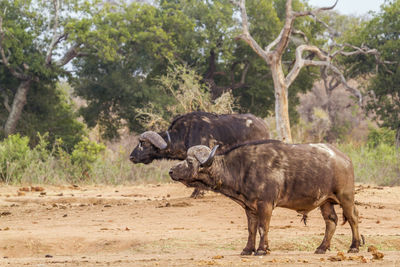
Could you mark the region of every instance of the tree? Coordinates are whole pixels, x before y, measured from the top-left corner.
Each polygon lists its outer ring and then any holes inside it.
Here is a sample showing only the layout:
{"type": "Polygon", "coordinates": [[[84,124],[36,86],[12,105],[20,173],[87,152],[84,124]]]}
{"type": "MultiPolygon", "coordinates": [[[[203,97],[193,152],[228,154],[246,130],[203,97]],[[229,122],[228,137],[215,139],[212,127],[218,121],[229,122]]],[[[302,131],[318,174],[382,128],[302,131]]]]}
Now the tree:
{"type": "MultiPolygon", "coordinates": [[[[199,50],[203,52],[194,63],[198,73],[203,75],[205,82],[209,85],[212,98],[215,99],[225,92],[232,92],[240,105],[237,111],[250,112],[263,117],[270,115],[273,104],[273,92],[269,67],[263,64],[261,59],[246,45],[233,39],[239,32],[236,15],[232,14],[232,7],[228,1],[179,1],[175,8],[180,9],[190,18],[194,20],[196,26],[194,35],[199,46],[199,50]]],[[[271,37],[279,32],[279,28],[282,24],[283,17],[279,8],[283,2],[282,0],[272,1],[251,1],[248,6],[251,11],[250,19],[255,39],[265,42],[273,41],[271,37]]],[[[290,96],[291,108],[290,112],[294,119],[297,113],[294,107],[298,103],[297,92],[304,92],[310,89],[315,78],[313,70],[309,69],[302,72],[298,80],[291,89],[294,93],[290,96]]],[[[303,30],[318,31],[313,25],[306,24],[303,30]]],[[[301,3],[296,1],[297,6],[301,3]]]]}
{"type": "MultiPolygon", "coordinates": [[[[133,3],[124,7],[114,6],[118,12],[113,12],[113,20],[108,23],[119,30],[119,34],[124,34],[127,41],[119,44],[117,51],[119,61],[111,61],[95,56],[82,57],[74,60],[75,75],[72,83],[77,95],[85,99],[88,105],[80,110],[89,127],[99,124],[104,137],[111,138],[118,136],[118,129],[126,126],[132,131],[142,131],[144,126],[137,120],[137,109],[150,104],[157,108],[166,110],[165,106],[176,105],[169,90],[161,90],[158,81],[170,66],[169,59],[185,65],[203,77],[202,81],[208,87],[213,99],[218,98],[223,92],[232,92],[239,105],[235,107],[235,112],[250,112],[260,116],[269,116],[273,107],[274,99],[269,68],[262,61],[245,43],[233,39],[240,32],[231,4],[228,0],[219,1],[161,0],[152,5],[133,3]]],[[[275,7],[281,5],[282,0],[274,0],[273,2],[251,3],[250,7],[253,11],[251,18],[254,26],[256,39],[272,41],[271,37],[279,31],[283,16],[275,7]],[[259,18],[268,18],[267,26],[259,22],[259,18]]],[[[311,88],[316,75],[315,70],[308,68],[303,70],[291,88],[293,93],[289,97],[291,118],[295,118],[296,114],[295,106],[298,102],[297,92],[303,92],[311,88]]],[[[318,32],[314,25],[306,24],[300,29],[318,32]]],[[[170,113],[164,112],[164,119],[169,120],[170,113]]],[[[284,59],[291,60],[294,53],[284,59]]]]}
{"type": "MultiPolygon", "coordinates": [[[[124,25],[118,25],[119,31],[125,31],[129,36],[128,41],[119,45],[118,52],[121,60],[112,62],[96,57],[90,57],[80,58],[73,63],[76,68],[76,76],[72,83],[78,96],[83,97],[87,102],[87,107],[82,107],[81,112],[90,127],[99,124],[102,130],[103,137],[110,138],[118,137],[118,128],[126,126],[132,131],[142,131],[144,126],[138,119],[137,110],[143,108],[149,104],[157,110],[162,110],[163,119],[170,120],[172,115],[166,107],[176,105],[171,91],[162,89],[159,81],[161,77],[167,74],[167,70],[171,67],[170,60],[187,66],[203,76],[203,83],[209,85],[211,81],[220,84],[221,78],[220,66],[229,65],[228,60],[234,43],[232,39],[233,31],[232,8],[228,0],[214,2],[185,0],[179,1],[161,0],[155,5],[132,3],[115,15],[120,17],[113,22],[124,21],[124,25]]],[[[209,86],[211,93],[216,92],[215,87],[209,86]]]]}
{"type": "Polygon", "coordinates": [[[100,1],[95,0],[89,1],[62,1],[58,0],[46,1],[1,1],[0,6],[0,66],[2,73],[11,75],[13,80],[7,84],[16,86],[8,88],[7,92],[2,87],[4,104],[9,113],[5,122],[3,130],[6,136],[15,132],[22,115],[23,110],[28,100],[28,94],[34,84],[41,83],[55,83],[60,76],[67,74],[64,68],[72,59],[91,54],[97,54],[111,59],[115,54],[114,46],[117,40],[112,38],[115,30],[101,22],[103,18],[109,12],[108,5],[100,5],[100,1]],[[11,99],[12,105],[8,104],[11,99]]]}
{"type": "Polygon", "coordinates": [[[400,0],[387,1],[381,7],[381,12],[373,14],[373,19],[365,22],[362,26],[346,36],[348,41],[360,46],[376,47],[381,53],[380,62],[387,63],[382,66],[376,66],[374,58],[363,55],[347,59],[345,63],[353,76],[366,75],[370,76],[368,87],[369,97],[367,108],[378,122],[380,126],[387,127],[396,131],[396,146],[400,147],[400,38],[399,34],[400,30],[400,0]]]}
{"type": "MultiPolygon", "coordinates": [[[[347,84],[345,77],[333,61],[338,55],[351,55],[358,54],[377,53],[377,50],[361,49],[348,45],[344,45],[333,51],[329,52],[324,51],[316,45],[309,44],[307,36],[304,32],[295,27],[295,19],[302,17],[312,17],[316,18],[316,14],[322,11],[334,8],[337,2],[331,7],[320,8],[309,11],[293,11],[292,0],[287,0],[285,6],[285,21],[281,31],[277,38],[271,42],[263,49],[250,33],[246,9],[245,0],[240,0],[235,3],[240,9],[243,33],[238,38],[243,40],[267,63],[270,68],[274,84],[275,102],[275,111],[277,131],[280,139],[286,142],[292,142],[289,116],[288,89],[299,75],[303,67],[312,66],[316,66],[322,68],[321,72],[327,74],[328,70],[337,80],[344,84],[347,88],[361,99],[361,93],[347,84]],[[303,43],[296,44],[295,49],[295,59],[286,70],[283,63],[283,57],[288,48],[290,40],[297,42],[293,35],[298,35],[304,39],[303,43]],[[354,51],[345,51],[349,46],[354,51]]],[[[317,19],[318,22],[324,23],[317,19]]]]}
{"type": "MultiPolygon", "coordinates": [[[[137,109],[149,104],[153,105],[155,109],[162,109],[166,106],[176,105],[168,90],[160,90],[158,79],[165,74],[170,65],[168,59],[172,59],[178,63],[185,64],[203,77],[202,81],[208,87],[213,99],[218,98],[224,92],[232,92],[240,105],[235,107],[235,111],[250,112],[260,116],[268,116],[273,106],[272,84],[268,68],[256,54],[246,45],[233,39],[239,31],[230,1],[201,1],[183,0],[179,1],[164,0],[157,2],[155,6],[133,3],[124,8],[118,15],[124,24],[117,26],[131,36],[128,42],[121,44],[117,50],[120,60],[111,62],[98,57],[83,57],[74,61],[76,68],[76,78],[73,83],[76,93],[87,101],[88,105],[80,110],[89,126],[100,125],[105,137],[111,138],[117,136],[119,127],[128,126],[130,130],[139,131],[143,129],[137,118],[137,109]],[[157,28],[157,31],[148,30],[157,28]]],[[[258,23],[254,23],[257,38],[270,41],[272,35],[278,32],[282,19],[271,2],[263,1],[263,5],[252,4],[251,7],[254,11],[251,18],[256,22],[261,18],[269,18],[268,26],[258,23]]],[[[305,69],[292,87],[292,92],[303,92],[311,88],[314,79],[313,70],[305,69]]],[[[296,116],[295,106],[298,101],[297,94],[293,93],[290,97],[292,119],[296,116]]],[[[170,113],[164,111],[165,119],[169,120],[170,113]]],[[[274,0],[277,4],[283,0],[274,0]]]]}
{"type": "MultiPolygon", "coordinates": [[[[269,67],[245,42],[235,39],[235,49],[233,54],[236,61],[242,60],[250,63],[248,73],[243,87],[233,91],[234,96],[238,98],[242,112],[251,112],[260,116],[265,117],[273,114],[275,98],[274,95],[274,85],[269,67]]],[[[285,4],[286,0],[276,0],[272,1],[250,1],[247,3],[248,17],[251,32],[254,39],[259,43],[270,43],[279,32],[285,20],[285,4]]],[[[289,114],[292,122],[296,122],[298,118],[298,114],[296,107],[299,102],[298,93],[304,93],[311,89],[313,84],[314,80],[318,78],[318,72],[312,68],[303,68],[297,79],[291,86],[291,94],[288,95],[289,109],[289,114]]],[[[308,35],[313,42],[319,42],[316,38],[317,34],[321,31],[321,26],[311,20],[296,20],[297,27],[308,35]]],[[[295,57],[294,53],[295,49],[294,43],[291,43],[282,59],[286,63],[291,64],[295,57]]],[[[303,3],[300,1],[296,1],[292,4],[297,8],[303,8],[303,3]]],[[[240,73],[238,72],[236,75],[238,81],[240,73]]],[[[241,32],[240,28],[235,37],[241,32]]]]}
{"type": "Polygon", "coordinates": [[[183,61],[198,57],[192,56],[197,50],[196,40],[192,36],[194,25],[181,11],[166,6],[162,9],[152,5],[133,3],[127,6],[115,4],[115,12],[104,18],[108,25],[118,30],[115,35],[116,39],[124,38],[125,41],[118,44],[117,54],[120,60],[109,60],[105,58],[94,56],[76,59],[73,63],[77,74],[71,81],[77,95],[87,100],[87,106],[82,107],[80,111],[89,127],[99,124],[103,137],[110,139],[118,137],[118,130],[123,127],[127,127],[132,131],[140,131],[144,129],[137,118],[138,114],[136,110],[144,107],[150,102],[157,106],[164,107],[172,103],[172,99],[162,90],[157,86],[157,77],[166,73],[168,62],[167,58],[179,57],[183,61]]]}
{"type": "Polygon", "coordinates": [[[62,148],[68,152],[72,151],[75,144],[79,143],[86,134],[84,124],[78,121],[78,116],[76,108],[69,95],[72,89],[65,83],[48,84],[38,83],[34,83],[31,88],[27,98],[27,102],[24,108],[24,113],[20,120],[17,130],[23,136],[29,136],[31,148],[36,146],[40,140],[38,133],[48,133],[48,140],[50,145],[54,145],[57,141],[62,148]],[[62,143],[59,142],[60,138],[62,143]]]}

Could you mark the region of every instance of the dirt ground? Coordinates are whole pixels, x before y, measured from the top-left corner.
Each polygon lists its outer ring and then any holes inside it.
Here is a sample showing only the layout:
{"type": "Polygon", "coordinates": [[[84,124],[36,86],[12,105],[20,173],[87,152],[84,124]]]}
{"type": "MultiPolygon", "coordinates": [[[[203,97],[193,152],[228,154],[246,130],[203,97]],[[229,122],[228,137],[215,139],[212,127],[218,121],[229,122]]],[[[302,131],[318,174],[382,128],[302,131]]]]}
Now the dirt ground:
{"type": "MultiPolygon", "coordinates": [[[[218,265],[227,266],[278,265],[341,266],[361,264],[385,266],[400,266],[400,187],[391,188],[361,185],[357,185],[356,203],[360,213],[360,230],[366,241],[359,254],[346,254],[350,244],[351,232],[348,224],[338,226],[332,242],[331,251],[323,255],[316,255],[312,253],[322,240],[325,226],[319,211],[314,209],[310,214],[307,226],[300,222],[301,218],[296,212],[280,208],[274,209],[269,236],[271,254],[264,256],[239,256],[247,240],[247,226],[244,210],[238,205],[224,196],[210,192],[200,199],[189,199],[192,190],[177,183],[169,184],[133,186],[67,186],[61,187],[47,186],[22,188],[2,185],[0,189],[0,266],[197,266],[218,265]],[[366,250],[372,245],[378,249],[377,258],[383,255],[383,259],[373,259],[373,253],[366,250]]],[[[341,208],[337,207],[338,216],[342,221],[341,208]]]]}

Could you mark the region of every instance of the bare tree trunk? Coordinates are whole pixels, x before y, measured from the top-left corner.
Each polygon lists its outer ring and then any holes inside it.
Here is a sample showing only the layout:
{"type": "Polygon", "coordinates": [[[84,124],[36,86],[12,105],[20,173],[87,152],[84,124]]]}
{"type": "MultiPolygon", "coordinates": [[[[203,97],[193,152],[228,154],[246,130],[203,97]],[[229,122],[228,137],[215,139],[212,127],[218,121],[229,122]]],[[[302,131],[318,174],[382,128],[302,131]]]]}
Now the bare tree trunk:
{"type": "Polygon", "coordinates": [[[276,128],[278,132],[278,138],[284,142],[288,143],[292,143],[292,140],[290,128],[290,123],[288,109],[288,98],[284,88],[278,89],[280,88],[275,87],[275,112],[276,124],[276,128]]]}
{"type": "Polygon", "coordinates": [[[292,139],[290,127],[290,123],[288,107],[288,88],[284,81],[284,74],[282,70],[281,61],[279,56],[271,56],[268,61],[269,66],[270,66],[274,84],[275,104],[275,109],[276,127],[278,134],[278,138],[284,142],[292,143],[292,139]]]}
{"type": "Polygon", "coordinates": [[[396,147],[397,149],[400,148],[400,124],[397,128],[396,133],[396,147]]]}
{"type": "Polygon", "coordinates": [[[14,133],[18,122],[21,116],[22,112],[27,100],[27,94],[31,86],[32,81],[30,78],[29,80],[23,81],[21,83],[18,88],[13,101],[10,113],[5,124],[4,129],[5,135],[7,136],[14,133]]]}

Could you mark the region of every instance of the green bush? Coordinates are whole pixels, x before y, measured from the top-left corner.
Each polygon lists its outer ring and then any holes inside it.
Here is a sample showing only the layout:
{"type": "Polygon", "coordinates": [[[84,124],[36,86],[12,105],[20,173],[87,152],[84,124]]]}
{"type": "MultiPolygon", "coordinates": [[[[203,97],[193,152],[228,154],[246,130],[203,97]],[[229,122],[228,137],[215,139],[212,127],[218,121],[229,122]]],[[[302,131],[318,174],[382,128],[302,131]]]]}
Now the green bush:
{"type": "Polygon", "coordinates": [[[10,182],[11,180],[20,181],[23,174],[25,170],[29,165],[30,152],[29,141],[29,137],[22,137],[18,134],[14,135],[10,135],[0,143],[0,180],[6,182],[10,182]]]}
{"type": "Polygon", "coordinates": [[[64,148],[64,144],[62,139],[57,139],[54,144],[51,144],[51,138],[47,133],[43,135],[38,134],[37,138],[38,142],[34,148],[30,148],[29,143],[29,138],[18,135],[12,135],[0,142],[0,181],[13,184],[33,183],[44,184],[85,183],[99,183],[112,184],[161,182],[170,181],[168,172],[173,163],[172,161],[158,161],[152,164],[147,165],[141,164],[132,164],[129,160],[129,151],[125,150],[126,145],[121,147],[119,151],[115,152],[107,148],[102,144],[98,144],[85,138],[74,146],[72,153],[68,153],[64,148]]]}
{"type": "Polygon", "coordinates": [[[82,173],[86,173],[90,171],[92,168],[92,164],[101,157],[100,153],[104,151],[106,147],[102,144],[99,144],[95,142],[91,141],[87,138],[84,138],[84,139],[74,146],[74,149],[71,155],[71,157],[72,163],[77,165],[82,169],[82,173]]]}
{"type": "Polygon", "coordinates": [[[395,143],[395,137],[396,133],[395,131],[385,127],[381,127],[383,128],[370,128],[370,131],[368,135],[367,142],[368,146],[371,147],[376,147],[380,144],[394,145],[395,143]]]}
{"type": "Polygon", "coordinates": [[[351,158],[353,162],[355,173],[355,181],[363,183],[371,183],[386,186],[391,186],[400,185],[400,151],[393,146],[384,143],[380,143],[373,147],[369,145],[359,146],[355,146],[351,144],[343,144],[338,147],[351,158]]]}
{"type": "Polygon", "coordinates": [[[92,166],[95,162],[100,160],[101,152],[105,150],[105,146],[91,141],[87,138],[76,144],[72,153],[70,154],[63,149],[64,145],[62,139],[57,139],[53,146],[50,147],[49,136],[47,133],[43,135],[38,134],[38,143],[34,148],[30,148],[29,143],[30,141],[28,137],[22,137],[18,134],[12,135],[0,142],[0,181],[8,183],[22,183],[26,182],[31,183],[47,183],[68,182],[72,183],[86,181],[91,174],[92,166]]]}

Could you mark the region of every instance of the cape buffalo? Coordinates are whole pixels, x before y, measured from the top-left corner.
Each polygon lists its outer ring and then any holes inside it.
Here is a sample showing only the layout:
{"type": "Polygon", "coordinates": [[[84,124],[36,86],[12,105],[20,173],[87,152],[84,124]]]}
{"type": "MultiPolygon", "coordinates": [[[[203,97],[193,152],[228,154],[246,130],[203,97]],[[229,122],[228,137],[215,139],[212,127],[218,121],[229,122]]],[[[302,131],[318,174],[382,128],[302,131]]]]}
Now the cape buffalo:
{"type": "Polygon", "coordinates": [[[248,241],[246,247],[242,250],[242,255],[249,255],[253,252],[257,255],[265,255],[269,249],[267,238],[272,211],[276,207],[282,207],[294,210],[306,216],[312,210],[319,207],[326,224],[325,237],[314,253],[325,253],[330,247],[330,242],[336,228],[338,219],[334,207],[335,203],[341,205],[345,222],[349,222],[352,232],[352,241],[349,252],[359,252],[360,238],[358,230],[358,213],[354,204],[354,174],[352,162],[348,157],[333,146],[326,144],[287,144],[277,141],[269,140],[238,145],[220,155],[214,155],[218,146],[211,149],[203,145],[191,147],[188,151],[186,160],[180,162],[172,168],[169,173],[172,179],[181,182],[185,185],[209,189],[222,193],[241,205],[245,210],[248,221],[248,241]],[[255,251],[255,243],[257,227],[260,235],[259,247],[255,251]]]}
{"type": "MultiPolygon", "coordinates": [[[[148,131],[141,134],[139,138],[139,144],[135,147],[130,156],[130,160],[134,163],[142,163],[146,164],[150,163],[155,159],[174,159],[181,160],[185,159],[189,148],[196,145],[203,145],[210,146],[219,145],[223,149],[227,147],[247,141],[269,139],[269,132],[266,123],[261,119],[251,114],[229,114],[219,115],[211,113],[201,112],[192,112],[177,117],[172,122],[167,131],[157,133],[152,131],[148,131]]],[[[196,198],[200,191],[195,190],[191,196],[196,198]]]]}

